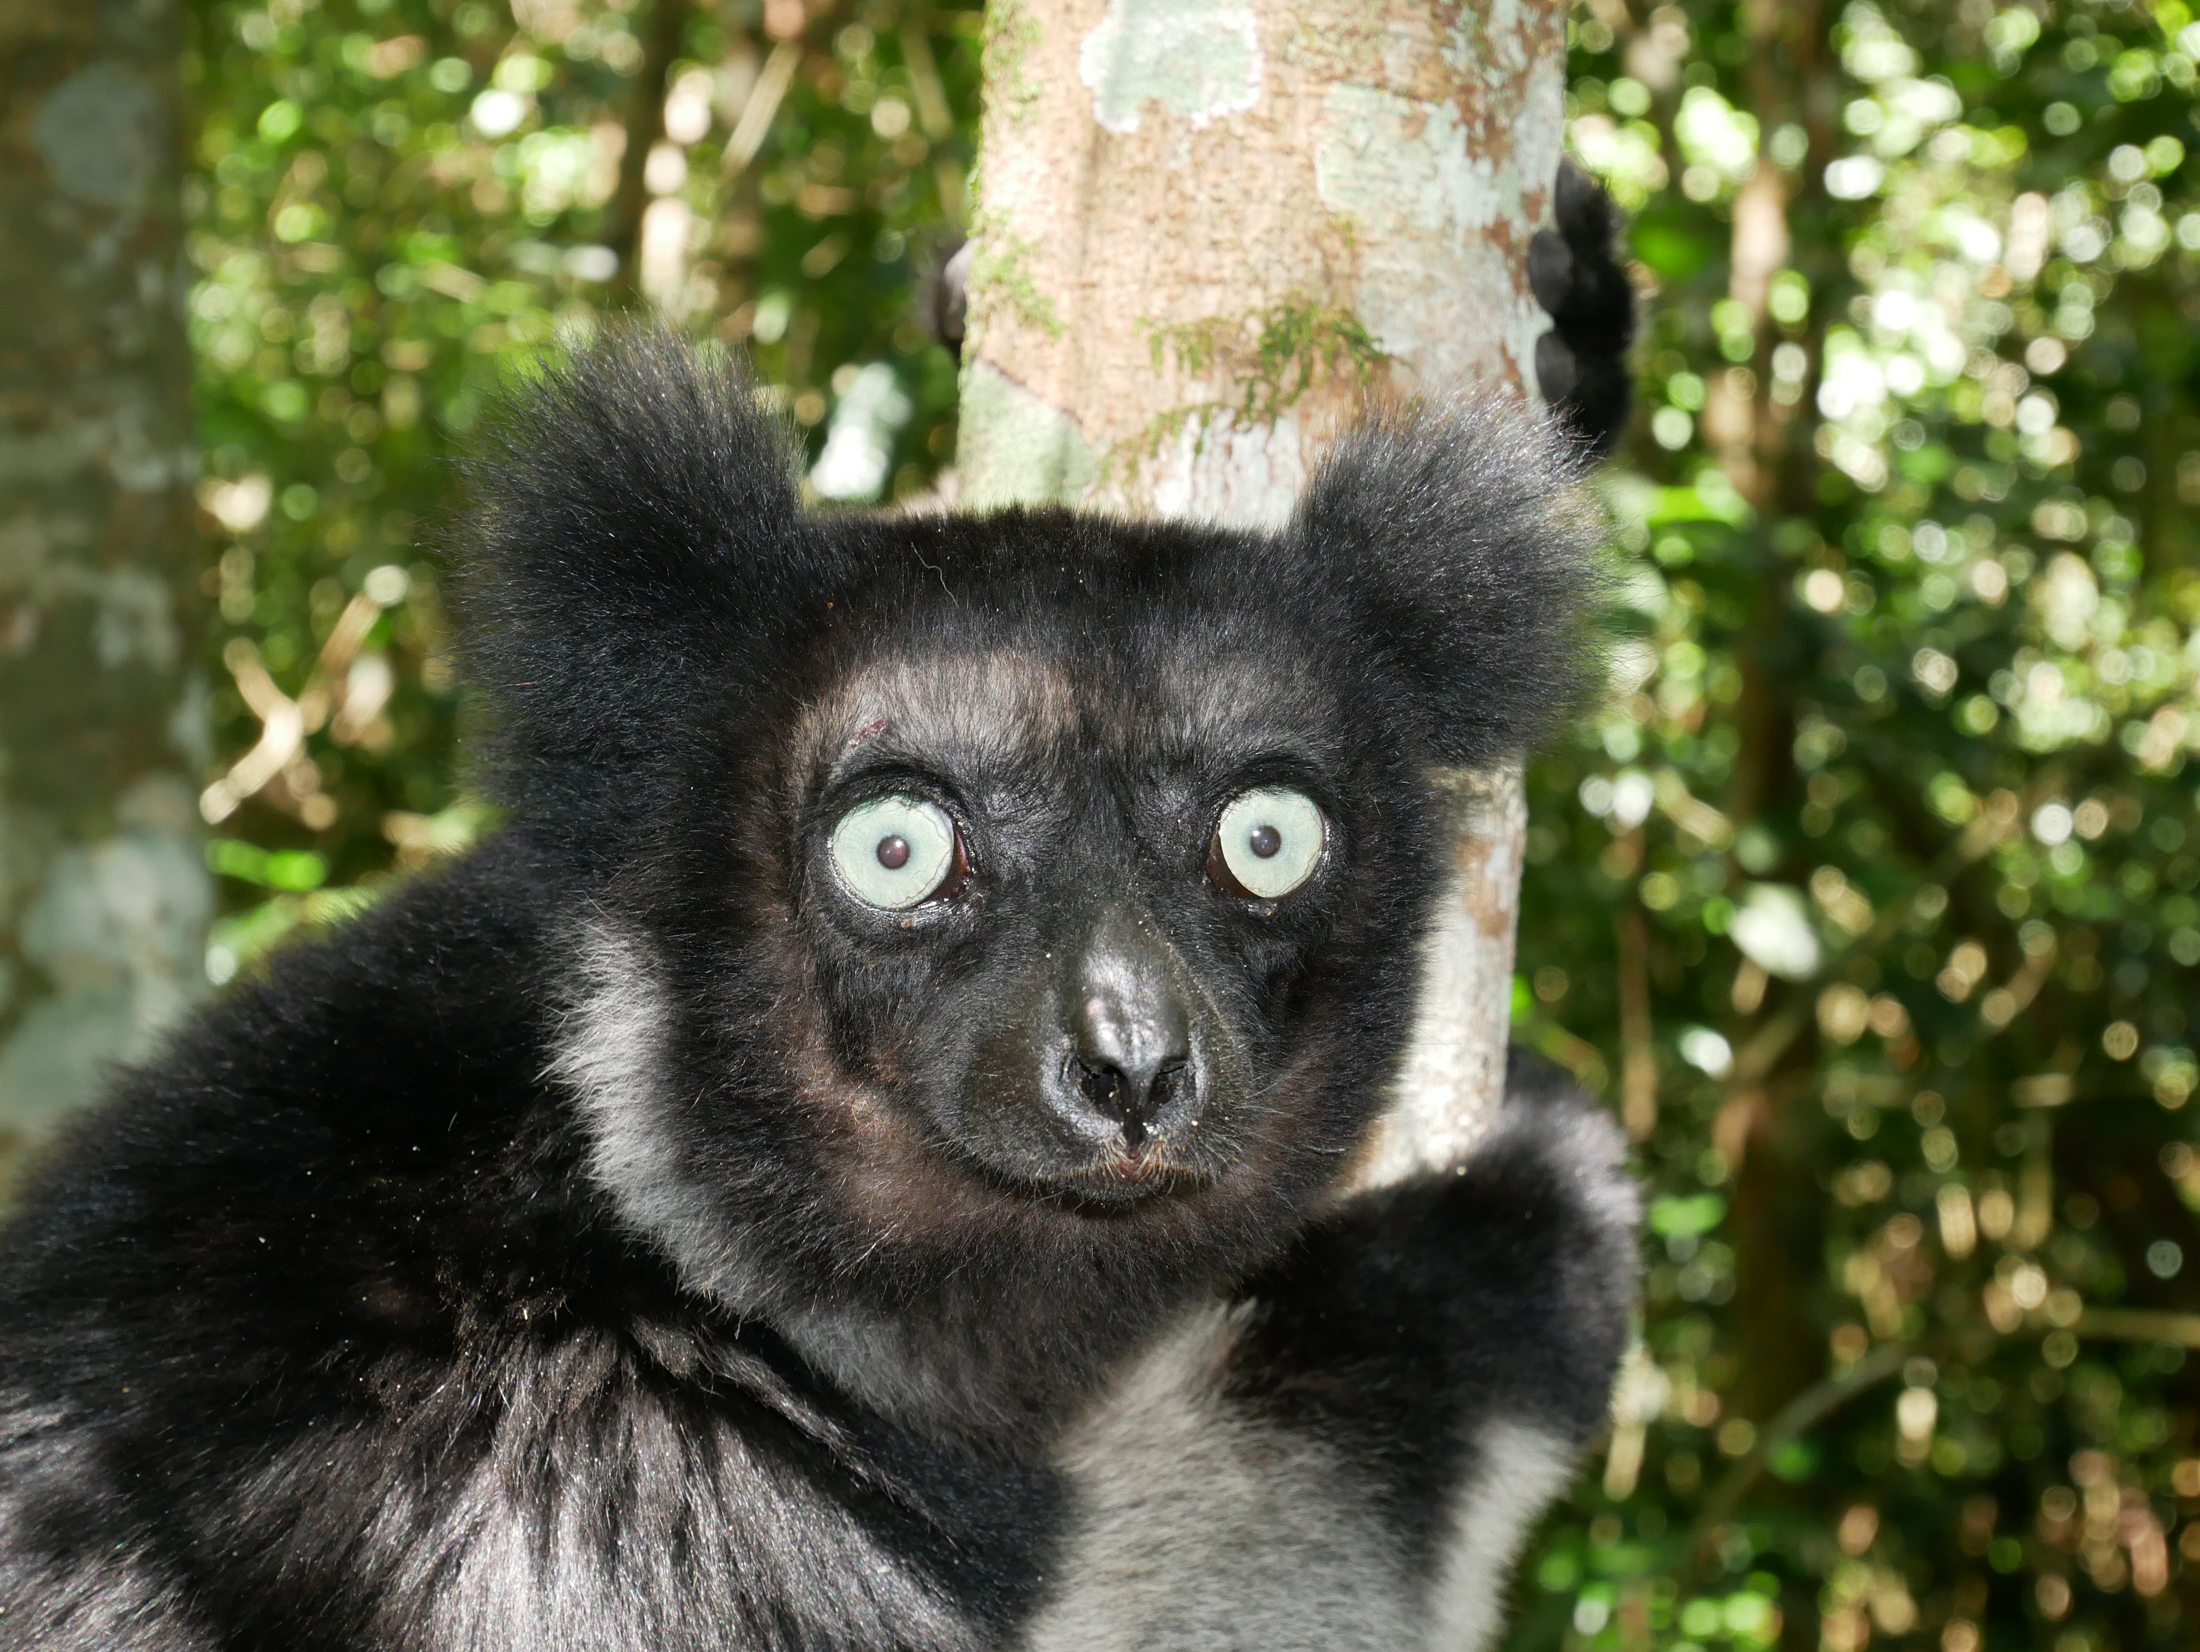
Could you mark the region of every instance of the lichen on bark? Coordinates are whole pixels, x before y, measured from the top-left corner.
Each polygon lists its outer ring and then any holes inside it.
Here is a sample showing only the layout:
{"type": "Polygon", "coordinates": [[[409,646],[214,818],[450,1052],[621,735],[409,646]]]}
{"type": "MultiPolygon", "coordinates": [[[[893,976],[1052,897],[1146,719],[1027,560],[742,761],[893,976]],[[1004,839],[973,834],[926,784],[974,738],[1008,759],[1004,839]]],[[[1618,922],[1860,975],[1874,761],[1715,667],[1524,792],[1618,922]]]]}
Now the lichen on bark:
{"type": "MultiPolygon", "coordinates": [[[[1211,317],[1177,326],[1155,326],[1148,330],[1149,357],[1157,374],[1170,358],[1187,373],[1203,379],[1217,375],[1240,388],[1236,411],[1252,421],[1271,425],[1310,391],[1338,374],[1347,375],[1364,392],[1390,358],[1353,309],[1299,295],[1263,314],[1211,317]]],[[[1217,411],[1230,405],[1217,400],[1193,411],[1217,411]]]]}

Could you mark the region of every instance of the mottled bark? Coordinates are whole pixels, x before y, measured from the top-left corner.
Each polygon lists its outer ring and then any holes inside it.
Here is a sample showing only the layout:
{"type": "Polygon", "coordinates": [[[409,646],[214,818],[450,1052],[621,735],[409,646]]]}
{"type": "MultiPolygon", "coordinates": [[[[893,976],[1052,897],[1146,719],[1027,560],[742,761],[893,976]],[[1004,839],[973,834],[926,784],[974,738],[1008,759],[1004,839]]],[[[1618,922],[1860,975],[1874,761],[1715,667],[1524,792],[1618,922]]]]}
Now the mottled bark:
{"type": "Polygon", "coordinates": [[[197,562],[193,533],[188,358],[182,320],[177,85],[181,17],[174,0],[78,5],[35,0],[0,9],[0,307],[0,789],[0,1131],[14,1139],[95,1094],[109,1065],[138,1054],[201,988],[210,885],[197,838],[195,774],[207,760],[194,626],[197,562]]]}
{"type": "MultiPolygon", "coordinates": [[[[1368,398],[1494,385],[1534,392],[1534,340],[1548,323],[1526,287],[1527,241],[1547,218],[1563,139],[1564,7],[1553,0],[1457,5],[1425,0],[996,0],[987,13],[986,93],[958,462],[967,502],[1049,499],[1245,523],[1282,521],[1323,446],[1368,398]]],[[[1502,1078],[1524,816],[1517,766],[1488,777],[1438,777],[1457,806],[1459,862],[1431,946],[1421,1022],[1397,1106],[1373,1146],[1365,1172],[1378,1180],[1455,1151],[1495,1101],[1502,1078]]]]}

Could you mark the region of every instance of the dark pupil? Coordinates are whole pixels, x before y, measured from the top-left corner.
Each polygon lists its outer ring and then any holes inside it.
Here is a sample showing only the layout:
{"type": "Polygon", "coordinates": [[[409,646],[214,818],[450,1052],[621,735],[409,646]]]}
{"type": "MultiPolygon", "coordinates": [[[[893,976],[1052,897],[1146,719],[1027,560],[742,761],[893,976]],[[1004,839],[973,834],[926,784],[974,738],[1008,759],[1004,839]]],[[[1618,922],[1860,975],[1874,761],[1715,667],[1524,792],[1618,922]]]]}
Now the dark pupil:
{"type": "Polygon", "coordinates": [[[1249,835],[1248,845],[1255,856],[1265,859],[1277,854],[1281,846],[1281,834],[1274,826],[1264,824],[1255,827],[1249,835]]]}
{"type": "Polygon", "coordinates": [[[876,849],[876,857],[879,863],[888,870],[898,870],[906,865],[910,857],[910,846],[905,838],[897,834],[892,834],[880,839],[876,849]]]}

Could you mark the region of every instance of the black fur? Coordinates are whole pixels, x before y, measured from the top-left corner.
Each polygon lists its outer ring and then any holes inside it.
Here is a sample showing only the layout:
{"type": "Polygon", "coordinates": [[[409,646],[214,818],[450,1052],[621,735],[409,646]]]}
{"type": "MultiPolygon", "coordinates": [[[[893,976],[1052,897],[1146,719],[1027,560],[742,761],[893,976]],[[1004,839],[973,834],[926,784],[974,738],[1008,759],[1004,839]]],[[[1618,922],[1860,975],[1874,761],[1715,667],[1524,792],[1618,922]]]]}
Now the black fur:
{"type": "Polygon", "coordinates": [[[1562,161],[1556,184],[1555,228],[1538,230],[1531,241],[1529,259],[1530,289],[1553,318],[1553,327],[1539,338],[1536,355],[1537,379],[1546,401],[1595,456],[1609,455],[1624,431],[1631,410],[1632,385],[1628,354],[1636,329],[1636,299],[1617,247],[1618,220],[1611,198],[1593,178],[1570,159],[1562,161]]]}
{"type": "Polygon", "coordinates": [[[1333,1208],[1330,1187],[1377,1109],[1403,1041],[1421,928],[1445,863],[1430,765],[1483,761],[1540,733],[1571,690],[1589,561],[1553,435],[1489,408],[1374,426],[1341,448],[1290,531],[1274,536],[1033,512],[928,520],[801,513],[784,440],[740,377],[659,338],[625,337],[545,379],[478,472],[468,657],[496,715],[486,774],[512,817],[492,843],[229,993],[67,1141],[26,1196],[0,1259],[0,1647],[197,1649],[1063,1646],[1044,1613],[1070,1586],[1093,1499],[1056,1443],[1095,1418],[1187,1312],[1235,1295],[1250,1305],[1211,1380],[1244,1425],[1350,1452],[1393,1545],[1436,1565],[1443,1499],[1496,1417],[1578,1443],[1593,1427],[1622,1333],[1633,1273],[1610,1127],[1571,1101],[1516,1111],[1460,1174],[1333,1208]],[[1183,1000],[1191,1066],[1149,1152],[1066,1132],[1062,1025],[1092,981],[1137,964],[1183,1000]],[[858,903],[829,870],[833,823],[884,794],[925,797],[953,819],[970,867],[948,895],[897,914],[858,903]],[[1331,833],[1317,875],[1267,904],[1218,888],[1207,868],[1215,811],[1248,785],[1314,796],[1331,833]]]}

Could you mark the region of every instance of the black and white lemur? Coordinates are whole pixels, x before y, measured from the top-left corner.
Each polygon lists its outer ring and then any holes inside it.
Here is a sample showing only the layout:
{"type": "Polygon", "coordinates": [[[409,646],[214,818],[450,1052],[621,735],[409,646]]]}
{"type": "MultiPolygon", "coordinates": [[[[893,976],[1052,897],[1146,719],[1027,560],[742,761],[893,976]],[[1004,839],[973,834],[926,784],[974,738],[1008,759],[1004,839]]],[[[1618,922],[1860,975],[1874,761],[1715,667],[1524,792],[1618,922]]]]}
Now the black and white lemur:
{"type": "Polygon", "coordinates": [[[699,1652],[706,1649],[1481,1648],[1518,1546],[1599,1423],[1634,1301],[1634,1200],[1604,1115],[1521,1062],[1495,1128],[1464,1162],[1386,1192],[1336,1195],[1405,1041],[1421,933],[1448,854],[1430,767],[1485,762],[1533,738],[1575,683],[1589,548],[1561,498],[1574,461],[1548,425],[1493,409],[1379,419],[1342,443],[1282,532],[1111,521],[1047,509],[971,517],[805,516],[783,442],[735,370],[631,333],[547,375],[478,472],[467,599],[472,671],[496,718],[486,772],[510,822],[482,847],[226,993],[56,1152],[25,1195],[0,1255],[0,1647],[55,1652],[699,1652]]]}

